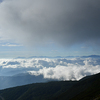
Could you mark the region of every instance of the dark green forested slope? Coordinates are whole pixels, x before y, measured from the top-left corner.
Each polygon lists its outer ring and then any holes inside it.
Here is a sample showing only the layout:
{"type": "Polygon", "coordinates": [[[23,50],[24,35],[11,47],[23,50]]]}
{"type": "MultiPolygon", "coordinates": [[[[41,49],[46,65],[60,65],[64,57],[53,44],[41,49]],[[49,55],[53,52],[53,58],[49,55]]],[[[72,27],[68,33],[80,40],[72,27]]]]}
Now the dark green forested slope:
{"type": "Polygon", "coordinates": [[[96,78],[98,77],[95,77],[95,81],[85,90],[79,94],[77,95],[73,98],[70,100],[100,100],[100,77],[96,78]]]}
{"type": "Polygon", "coordinates": [[[28,85],[22,86],[20,86],[13,88],[2,90],[0,91],[0,95],[6,99],[4,100],[52,100],[52,98],[53,98],[64,92],[70,88],[73,84],[77,83],[77,81],[56,81],[56,82],[40,83],[36,83],[28,85]]]}
{"type": "MultiPolygon", "coordinates": [[[[100,72],[99,74],[93,75],[85,78],[81,80],[76,84],[70,88],[70,89],[63,93],[55,99],[58,100],[94,100],[94,98],[98,98],[99,98],[100,94],[100,72]]],[[[96,99],[98,100],[100,99],[96,99]]]]}
{"type": "Polygon", "coordinates": [[[79,81],[59,81],[44,83],[36,83],[28,85],[15,87],[16,88],[11,88],[3,90],[0,91],[0,96],[1,96],[6,100],[100,100],[100,73],[95,75],[89,76],[84,78],[79,81]]]}

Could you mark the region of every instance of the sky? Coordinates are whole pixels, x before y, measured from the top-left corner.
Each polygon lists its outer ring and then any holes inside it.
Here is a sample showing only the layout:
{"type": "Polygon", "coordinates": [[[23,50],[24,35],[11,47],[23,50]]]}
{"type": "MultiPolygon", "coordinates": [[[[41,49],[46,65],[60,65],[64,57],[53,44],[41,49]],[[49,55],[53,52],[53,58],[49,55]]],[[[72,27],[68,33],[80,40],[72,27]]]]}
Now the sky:
{"type": "Polygon", "coordinates": [[[60,58],[56,59],[46,58],[33,58],[30,56],[81,56],[96,55],[100,55],[100,4],[100,0],[0,0],[0,76],[2,76],[7,75],[5,76],[14,75],[20,73],[28,72],[29,73],[36,76],[39,75],[43,75],[44,78],[60,79],[67,80],[78,80],[85,76],[90,75],[96,74],[96,73],[100,72],[100,58],[86,58],[79,57],[67,58],[60,58]],[[22,59],[19,57],[23,57],[22,59]]]}
{"type": "Polygon", "coordinates": [[[99,45],[100,41],[100,8],[99,3],[100,5],[100,0],[0,0],[0,58],[14,58],[19,56],[23,56],[27,57],[32,56],[73,56],[92,55],[100,55],[100,49],[99,45]]]}

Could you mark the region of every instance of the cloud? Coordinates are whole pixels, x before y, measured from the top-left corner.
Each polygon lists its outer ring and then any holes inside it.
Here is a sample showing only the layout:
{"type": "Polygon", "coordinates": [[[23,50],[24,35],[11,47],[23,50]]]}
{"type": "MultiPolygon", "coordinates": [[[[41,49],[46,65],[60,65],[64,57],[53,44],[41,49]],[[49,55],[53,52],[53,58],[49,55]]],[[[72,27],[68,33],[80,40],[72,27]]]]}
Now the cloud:
{"type": "Polygon", "coordinates": [[[96,44],[100,43],[99,38],[100,40],[100,23],[99,25],[100,17],[100,5],[99,7],[100,1],[98,0],[72,0],[25,0],[4,0],[0,5],[0,28],[1,28],[0,32],[0,36],[3,37],[15,40],[17,42],[24,43],[22,44],[32,45],[43,44],[48,43],[53,41],[55,44],[59,44],[65,46],[82,43],[91,44],[96,44]]]}
{"type": "Polygon", "coordinates": [[[0,0],[1,3],[3,0],[0,0]]]}
{"type": "Polygon", "coordinates": [[[6,43],[8,44],[2,44],[1,46],[13,47],[21,46],[23,45],[12,44],[6,43]]]}
{"type": "Polygon", "coordinates": [[[100,58],[96,59],[98,58],[73,58],[67,59],[69,58],[64,59],[66,58],[57,59],[41,58],[32,58],[30,59],[0,59],[0,76],[4,76],[7,75],[7,76],[11,75],[11,76],[16,74],[23,73],[27,73],[27,72],[31,74],[32,75],[38,76],[39,75],[43,75],[45,79],[46,78],[62,80],[78,80],[84,77],[84,76],[91,75],[95,74],[100,72],[100,58]]]}
{"type": "MultiPolygon", "coordinates": [[[[95,74],[100,72],[100,62],[99,64],[100,59],[84,58],[86,59],[79,58],[75,58],[73,59],[69,59],[71,60],[65,59],[60,59],[52,60],[54,63],[55,67],[45,67],[45,66],[37,71],[28,71],[30,74],[35,75],[43,75],[45,79],[46,78],[56,79],[63,80],[78,80],[88,75],[90,75],[95,74]]],[[[48,62],[47,66],[48,65],[52,62],[48,62]]]]}

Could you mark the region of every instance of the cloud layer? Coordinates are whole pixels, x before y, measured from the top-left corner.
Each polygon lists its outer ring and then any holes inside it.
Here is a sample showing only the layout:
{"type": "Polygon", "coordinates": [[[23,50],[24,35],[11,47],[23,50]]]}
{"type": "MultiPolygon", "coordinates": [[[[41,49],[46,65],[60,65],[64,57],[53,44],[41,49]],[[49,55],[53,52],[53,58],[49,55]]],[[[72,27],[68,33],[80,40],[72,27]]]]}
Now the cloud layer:
{"type": "Polygon", "coordinates": [[[0,30],[1,28],[0,36],[3,37],[15,40],[18,42],[29,45],[29,44],[33,45],[33,44],[37,45],[38,44],[43,44],[48,43],[52,41],[57,44],[60,44],[65,46],[80,43],[85,43],[96,44],[100,42],[99,40],[100,38],[100,23],[99,25],[100,17],[100,8],[99,3],[100,5],[100,0],[53,0],[9,0],[5,0],[1,3],[0,4],[0,30]]]}
{"type": "Polygon", "coordinates": [[[73,58],[69,59],[65,58],[57,59],[41,58],[34,58],[30,59],[0,59],[0,76],[6,76],[4,75],[10,76],[8,75],[13,75],[21,73],[27,73],[27,72],[31,74],[32,75],[37,75],[35,76],[42,75],[43,75],[45,79],[46,78],[54,79],[65,80],[78,80],[85,76],[95,74],[100,72],[100,59],[98,58],[99,59],[91,58],[73,58]]]}

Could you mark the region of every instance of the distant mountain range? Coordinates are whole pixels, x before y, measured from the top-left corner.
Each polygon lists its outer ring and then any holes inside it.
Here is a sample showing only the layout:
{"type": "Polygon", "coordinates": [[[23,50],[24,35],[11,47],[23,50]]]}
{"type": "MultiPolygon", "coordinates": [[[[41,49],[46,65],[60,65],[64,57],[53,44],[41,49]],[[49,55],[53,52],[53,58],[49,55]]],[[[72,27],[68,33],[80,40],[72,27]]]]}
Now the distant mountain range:
{"type": "MultiPolygon", "coordinates": [[[[76,56],[54,56],[54,57],[51,56],[32,56],[27,58],[72,58],[76,56]]],[[[76,57],[77,57],[77,56],[76,57]]]]}
{"type": "Polygon", "coordinates": [[[91,55],[89,56],[80,56],[83,58],[100,58],[100,55],[91,55]]]}
{"type": "Polygon", "coordinates": [[[46,82],[51,81],[55,81],[52,79],[44,79],[43,75],[38,75],[38,76],[27,74],[29,73],[20,73],[22,74],[18,74],[13,76],[0,76],[0,89],[3,89],[12,87],[24,85],[34,83],[46,82]]]}
{"type": "Polygon", "coordinates": [[[35,83],[27,85],[22,86],[18,86],[16,87],[3,90],[0,91],[0,98],[4,98],[6,100],[100,100],[100,72],[99,74],[88,76],[78,81],[57,81],[42,83],[35,83]]]}
{"type": "Polygon", "coordinates": [[[78,57],[83,58],[100,58],[100,55],[90,55],[88,56],[54,56],[56,57],[48,56],[37,56],[25,57],[18,57],[15,59],[25,59],[38,58],[74,58],[78,57]]]}

